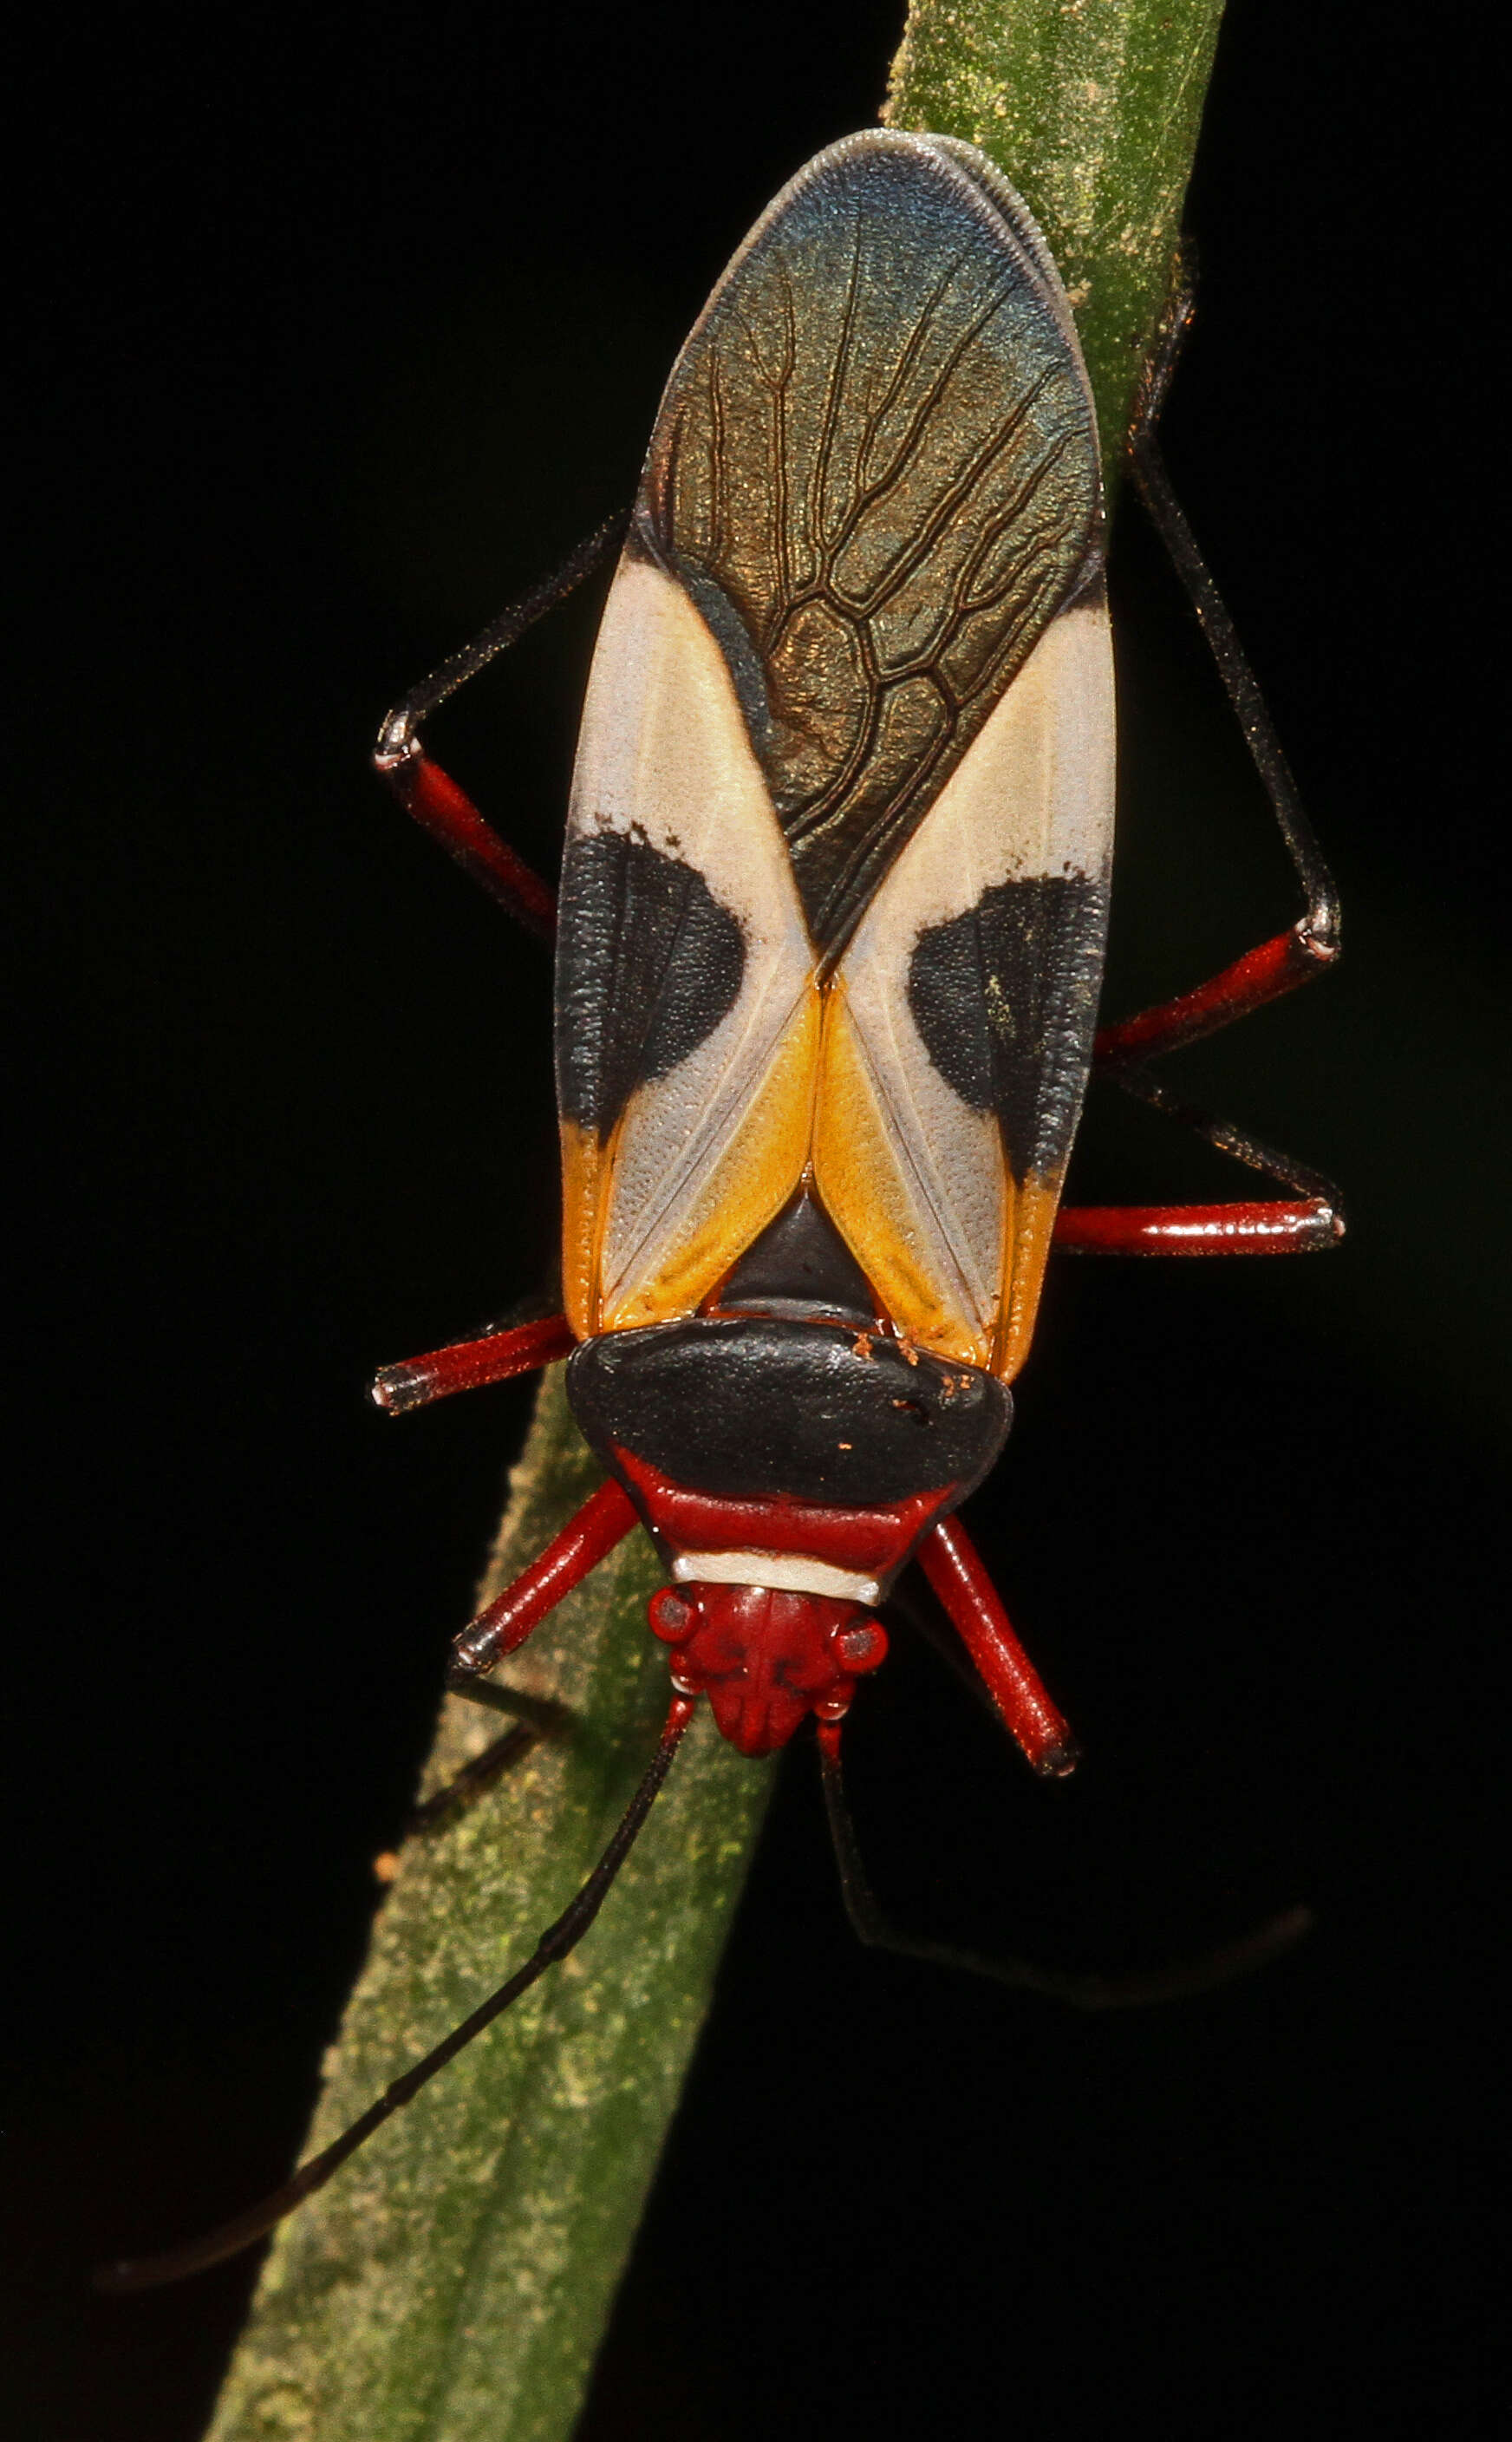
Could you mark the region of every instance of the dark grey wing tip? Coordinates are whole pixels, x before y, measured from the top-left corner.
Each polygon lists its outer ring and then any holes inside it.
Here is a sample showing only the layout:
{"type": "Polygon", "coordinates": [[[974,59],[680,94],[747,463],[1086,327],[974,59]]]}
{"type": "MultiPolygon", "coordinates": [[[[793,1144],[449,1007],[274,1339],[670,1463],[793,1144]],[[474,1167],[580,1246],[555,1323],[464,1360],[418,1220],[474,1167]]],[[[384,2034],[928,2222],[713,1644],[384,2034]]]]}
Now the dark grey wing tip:
{"type": "Polygon", "coordinates": [[[1086,589],[1102,566],[1102,484],[1094,404],[1064,290],[1030,213],[987,158],[951,139],[870,128],[826,148],[784,187],[733,258],[672,372],[649,450],[637,516],[648,547],[686,592],[718,641],[782,829],[814,943],[831,957],[1050,620],[1086,589]]]}

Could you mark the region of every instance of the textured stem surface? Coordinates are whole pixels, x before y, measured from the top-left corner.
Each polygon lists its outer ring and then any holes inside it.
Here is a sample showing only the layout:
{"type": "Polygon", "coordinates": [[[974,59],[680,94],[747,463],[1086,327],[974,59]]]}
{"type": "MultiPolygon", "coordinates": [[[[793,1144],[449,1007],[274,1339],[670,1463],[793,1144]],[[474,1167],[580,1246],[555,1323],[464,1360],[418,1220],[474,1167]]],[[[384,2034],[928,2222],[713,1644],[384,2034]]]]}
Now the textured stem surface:
{"type": "MultiPolygon", "coordinates": [[[[772,1775],[720,1744],[705,1709],[690,1732],[643,1837],[585,1945],[462,2057],[279,2233],[210,2433],[219,2442],[567,2442],[709,1996],[717,1960],[760,1825],[772,1775]]],[[[885,113],[893,124],[961,136],[983,147],[1023,192],[1045,231],[1076,307],[1113,475],[1137,379],[1169,290],[1185,190],[1221,10],[1219,0],[928,0],[911,11],[885,113]]],[[[658,1568],[637,1533],[538,1630],[503,1675],[570,1709],[571,1724],[450,1826],[410,1845],[336,2046],[307,2153],[330,2139],[521,1960],[601,1850],[654,1745],[666,1703],[666,1659],[644,1623],[658,1568]]],[[[551,1536],[598,1479],[549,1376],[483,1592],[495,1594],[551,1536]]],[[[446,1704],[426,1785],[441,1783],[491,1738],[490,1717],[454,1699],[446,1704]]]]}
{"type": "Polygon", "coordinates": [[[1222,0],[920,0],[910,10],[884,115],[891,125],[962,137],[983,149],[1019,190],[1038,221],[1069,293],[1096,398],[1109,490],[1116,488],[1135,390],[1170,290],[1185,195],[1222,13],[1222,0]]]}
{"type": "MultiPolygon", "coordinates": [[[[770,1774],[723,1745],[705,1709],[691,1728],[647,1826],[585,1944],[454,2064],[280,2232],[211,2431],[216,2441],[539,2442],[568,2434],[686,2068],[770,1787],[770,1774]]],[[[539,1630],[499,1676],[568,1706],[572,1721],[452,1824],[408,1847],[337,2044],[307,2152],[335,2136],[409,2060],[425,2050],[519,1962],[596,1859],[654,1747],[668,1699],[665,1653],[647,1630],[644,1606],[661,1575],[647,1540],[637,1532],[539,1630]]],[[[547,1377],[485,1589],[499,1591],[600,1479],[568,1418],[559,1368],[547,1377]]],[[[447,1700],[426,1785],[445,1781],[501,1726],[474,1704],[447,1700]]]]}

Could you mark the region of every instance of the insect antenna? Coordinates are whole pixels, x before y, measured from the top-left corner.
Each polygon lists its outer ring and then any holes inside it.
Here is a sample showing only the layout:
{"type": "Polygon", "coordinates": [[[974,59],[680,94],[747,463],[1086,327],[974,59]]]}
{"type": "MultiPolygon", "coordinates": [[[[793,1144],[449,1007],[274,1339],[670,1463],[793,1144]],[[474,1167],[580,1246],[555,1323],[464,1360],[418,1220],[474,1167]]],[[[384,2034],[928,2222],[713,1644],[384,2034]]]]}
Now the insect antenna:
{"type": "Polygon", "coordinates": [[[403,2073],[346,2131],[261,2202],[184,2246],[158,2254],[117,2262],[95,2272],[93,2287],[107,2294],[122,2294],[170,2283],[212,2266],[256,2242],[330,2178],[356,2149],[540,1977],[547,1968],[566,1956],[588,1932],[659,1794],[694,1709],[693,1700],[679,1695],[672,1703],[656,1752],[599,1861],[563,1912],[540,1937],[530,1958],[438,2045],[403,2073]]]}
{"type": "Polygon", "coordinates": [[[1313,1916],[1305,1906],[1292,1906],[1234,1941],[1217,1947],[1190,1961],[1121,1975],[1057,1969],[1012,1956],[993,1956],[913,1935],[895,1926],[883,1911],[867,1878],[845,1791],[840,1758],[839,1723],[818,1723],[818,1747],[825,1804],[846,1912],[862,1944],[935,1965],[952,1968],[1087,2011],[1146,2006],[1193,1996],[1257,1968],[1289,1947],[1312,1927],[1313,1916]]]}

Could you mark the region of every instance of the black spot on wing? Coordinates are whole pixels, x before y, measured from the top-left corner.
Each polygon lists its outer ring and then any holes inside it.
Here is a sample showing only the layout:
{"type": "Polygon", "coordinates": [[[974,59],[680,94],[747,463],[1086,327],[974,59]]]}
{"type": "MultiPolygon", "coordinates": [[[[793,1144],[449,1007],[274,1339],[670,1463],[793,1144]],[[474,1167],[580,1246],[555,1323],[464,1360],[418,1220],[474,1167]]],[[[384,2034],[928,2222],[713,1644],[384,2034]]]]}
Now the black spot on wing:
{"type": "Polygon", "coordinates": [[[746,953],[739,922],[716,900],[698,869],[657,849],[642,836],[605,830],[572,841],[564,879],[557,975],[557,1085],[562,1116],[605,1139],[639,1084],[669,1073],[712,1033],[738,998],[746,953]]]}
{"type": "Polygon", "coordinates": [[[1053,274],[988,176],[971,176],[949,148],[876,131],[834,148],[803,172],[737,258],[674,371],[657,424],[637,510],[634,544],[684,584],[720,645],[777,811],[815,945],[832,961],[876,887],[1048,624],[1101,563],[1101,492],[1093,408],[1053,274]]]}
{"type": "Polygon", "coordinates": [[[1069,1151],[1084,1090],[1097,1009],[1105,920],[1106,887],[1079,874],[1011,881],[987,889],[972,910],[920,932],[911,957],[907,986],[909,1009],[934,1066],[970,1107],[998,1116],[1013,1176],[1054,1175],[1069,1151]]]}

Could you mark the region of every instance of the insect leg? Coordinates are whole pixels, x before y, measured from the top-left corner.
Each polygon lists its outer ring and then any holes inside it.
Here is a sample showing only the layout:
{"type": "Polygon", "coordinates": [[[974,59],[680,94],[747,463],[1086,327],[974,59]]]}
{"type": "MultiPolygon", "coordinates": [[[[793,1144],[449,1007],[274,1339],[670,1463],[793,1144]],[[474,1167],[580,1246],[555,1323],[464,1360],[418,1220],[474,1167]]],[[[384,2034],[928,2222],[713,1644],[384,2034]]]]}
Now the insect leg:
{"type": "Polygon", "coordinates": [[[1323,1249],[1337,1243],[1344,1229],[1339,1210],[1318,1198],[1298,1202],[1230,1202],[1217,1205],[1064,1208],[1057,1217],[1053,1242],[1061,1251],[1097,1255],[1193,1257],[1285,1254],[1323,1249]]]}
{"type": "Polygon", "coordinates": [[[379,1369],[369,1391],[373,1403],[388,1414],[398,1415],[452,1394],[541,1369],[570,1354],[577,1339],[563,1315],[557,1314],[510,1327],[496,1326],[477,1337],[379,1369]]]}
{"type": "Polygon", "coordinates": [[[598,1863],[562,1914],[543,1932],[528,1960],[432,2050],[402,2074],[354,2124],[264,2200],[182,2248],[105,2267],[95,2275],[95,2287],[116,2295],[167,2284],[213,2265],[253,2244],[329,2179],[360,2145],[587,1934],[658,1795],[694,1708],[694,1701],[679,1696],[673,1700],[655,1755],[598,1863]]]}
{"type": "MultiPolygon", "coordinates": [[[[573,1721],[571,1709],[554,1700],[453,1673],[448,1675],[447,1690],[474,1704],[510,1718],[512,1726],[466,1763],[446,1782],[410,1809],[402,1828],[401,1840],[426,1835],[472,1804],[543,1739],[561,1735],[573,1721]]],[[[373,1874],[381,1885],[393,1881],[399,1861],[394,1851],[383,1851],[373,1861],[373,1874]]]]}
{"type": "Polygon", "coordinates": [[[959,1639],[939,1617],[937,1608],[920,1601],[906,1576],[890,1590],[886,1604],[887,1614],[901,1616],[932,1651],[978,1709],[985,1712],[1000,1729],[1003,1720],[982,1679],[963,1649],[959,1639]]]}
{"type": "MultiPolygon", "coordinates": [[[[404,1829],[406,1837],[429,1830],[490,1785],[541,1737],[561,1726],[565,1715],[557,1704],[483,1683],[475,1674],[523,1641],[535,1625],[621,1538],[635,1515],[616,1485],[605,1485],[529,1569],[463,1633],[466,1640],[484,1640],[485,1661],[455,1661],[447,1678],[450,1690],[514,1718],[515,1725],[411,1812],[404,1829]]],[[[563,1317],[552,1317],[511,1329],[502,1329],[382,1371],[372,1389],[375,1403],[393,1412],[550,1362],[576,1344],[563,1317]]],[[[379,1881],[392,1880],[397,1860],[386,1850],[373,1863],[379,1881]]]]}
{"type": "MultiPolygon", "coordinates": [[[[519,1722],[464,1765],[450,1779],[410,1810],[399,1832],[401,1844],[427,1835],[461,1814],[498,1781],[537,1743],[538,1732],[526,1722],[519,1722]]],[[[398,1851],[385,1849],[371,1861],[374,1881],[383,1887],[392,1883],[399,1870],[398,1851]]]]}
{"type": "Polygon", "coordinates": [[[1114,1069],[1123,1061],[1171,1050],[1211,1032],[1312,979],[1338,959],[1340,916],[1339,899],[1252,669],[1169,479],[1156,432],[1193,310],[1193,287],[1184,280],[1168,316],[1164,336],[1146,371],[1130,437],[1131,472],[1137,489],[1193,605],[1270,803],[1303,895],[1304,912],[1295,926],[1253,949],[1195,989],[1100,1030],[1096,1041],[1097,1063],[1114,1069]]]}
{"type": "Polygon", "coordinates": [[[465,794],[421,749],[418,733],[425,719],[458,688],[518,640],[527,628],[574,591],[623,537],[628,519],[618,514],[590,534],[556,570],[510,606],[474,639],[400,700],[383,721],[373,756],[374,766],[410,813],[483,889],[537,938],[551,941],[556,924],[555,893],[484,819],[465,794]]]}
{"type": "Polygon", "coordinates": [[[1323,1249],[1339,1242],[1346,1230],[1339,1194],[1327,1177],[1177,1097],[1141,1067],[1131,1065],[1114,1071],[1121,1088],[1264,1176],[1291,1188],[1297,1200],[1237,1203],[1207,1206],[1063,1208],[1057,1217],[1052,1243],[1066,1251],[1090,1254],[1210,1256],[1278,1254],[1323,1249]]]}
{"type": "Polygon", "coordinates": [[[446,1691],[527,1727],[537,1739],[562,1735],[574,1719],[572,1708],[554,1699],[475,1677],[466,1672],[448,1668],[446,1682],[446,1691]]]}
{"type": "Polygon", "coordinates": [[[1079,1751],[1068,1725],[1048,1695],[1015,1633],[991,1578],[958,1518],[949,1518],[934,1526],[920,1544],[917,1557],[931,1586],[957,1631],[1004,1722],[1035,1771],[1045,1777],[1061,1777],[1073,1770],[1079,1751]]]}
{"type": "Polygon", "coordinates": [[[865,1872],[845,1793],[840,1757],[841,1724],[819,1722],[817,1728],[824,1799],[846,1911],[855,1934],[864,1944],[930,1964],[953,1968],[1088,2011],[1144,2006],[1193,1996],[1269,1961],[1311,1928],[1311,1914],[1303,1907],[1289,1908],[1246,1937],[1211,1951],[1199,1959],[1155,1970],[1120,1975],[1061,1970],[1011,1956],[994,1956],[913,1935],[894,1925],[879,1904],[865,1872]]]}
{"type": "Polygon", "coordinates": [[[381,743],[373,757],[374,766],[410,815],[439,843],[460,866],[524,928],[548,945],[556,937],[556,896],[550,885],[502,839],[446,772],[427,756],[416,742],[397,759],[388,760],[381,743]]]}
{"type": "Polygon", "coordinates": [[[503,1655],[517,1649],[537,1624],[624,1537],[637,1522],[637,1512],[618,1482],[609,1479],[597,1489],[535,1561],[454,1640],[452,1670],[455,1679],[471,1679],[486,1673],[503,1655]]]}
{"type": "Polygon", "coordinates": [[[1304,917],[1291,929],[1265,942],[1195,989],[1098,1030],[1093,1054],[1097,1068],[1119,1079],[1121,1061],[1167,1052],[1218,1030],[1313,979],[1335,962],[1339,954],[1339,939],[1320,940],[1304,917]]]}

